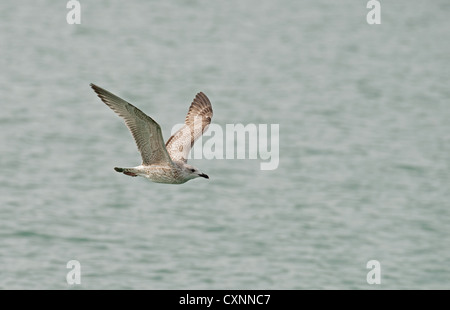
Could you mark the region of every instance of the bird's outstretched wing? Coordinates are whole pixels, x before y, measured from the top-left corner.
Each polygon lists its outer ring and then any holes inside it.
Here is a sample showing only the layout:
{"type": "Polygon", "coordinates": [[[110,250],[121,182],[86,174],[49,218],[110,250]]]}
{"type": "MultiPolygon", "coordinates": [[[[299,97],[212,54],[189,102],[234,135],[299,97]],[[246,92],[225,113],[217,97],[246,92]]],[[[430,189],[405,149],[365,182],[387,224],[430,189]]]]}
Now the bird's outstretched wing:
{"type": "Polygon", "coordinates": [[[185,121],[185,125],[167,140],[166,147],[168,152],[173,161],[182,161],[186,163],[188,155],[195,142],[207,129],[211,121],[213,114],[212,106],[208,98],[204,93],[200,92],[195,97],[188,111],[185,121]]]}
{"type": "Polygon", "coordinates": [[[168,163],[173,164],[165,146],[160,126],[153,119],[131,104],[102,88],[91,83],[90,85],[97,94],[100,99],[115,112],[124,119],[126,124],[133,136],[142,158],[142,165],[148,165],[160,163],[168,163]]]}

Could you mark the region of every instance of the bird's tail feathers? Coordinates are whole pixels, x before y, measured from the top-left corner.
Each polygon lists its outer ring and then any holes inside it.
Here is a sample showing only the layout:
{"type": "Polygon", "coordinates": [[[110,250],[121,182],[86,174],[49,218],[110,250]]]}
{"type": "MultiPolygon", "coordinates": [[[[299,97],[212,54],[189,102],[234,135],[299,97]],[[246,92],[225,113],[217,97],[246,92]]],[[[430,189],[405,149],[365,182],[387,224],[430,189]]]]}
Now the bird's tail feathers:
{"type": "Polygon", "coordinates": [[[122,173],[126,175],[135,177],[138,176],[136,169],[132,168],[124,168],[114,167],[114,170],[120,173],[122,173]]]}

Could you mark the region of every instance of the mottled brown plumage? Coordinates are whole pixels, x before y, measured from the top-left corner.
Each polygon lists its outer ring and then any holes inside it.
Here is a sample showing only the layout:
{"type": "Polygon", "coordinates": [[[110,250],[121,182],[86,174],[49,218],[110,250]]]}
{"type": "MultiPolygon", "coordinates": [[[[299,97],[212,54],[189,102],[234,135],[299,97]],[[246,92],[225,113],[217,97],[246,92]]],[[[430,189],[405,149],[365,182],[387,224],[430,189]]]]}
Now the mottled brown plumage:
{"type": "Polygon", "coordinates": [[[187,156],[194,143],[206,130],[210,124],[213,113],[211,103],[205,94],[201,92],[197,94],[188,111],[185,121],[185,125],[172,136],[168,140],[165,145],[160,126],[153,119],[131,104],[117,96],[102,88],[93,84],[89,84],[97,94],[100,99],[122,118],[132,134],[142,158],[142,165],[132,168],[120,168],[116,167],[115,170],[130,176],[142,176],[154,182],[176,184],[180,184],[199,176],[209,178],[206,174],[201,173],[194,167],[187,164],[187,156]]]}
{"type": "Polygon", "coordinates": [[[181,128],[167,141],[166,146],[168,152],[173,160],[187,162],[187,157],[196,140],[207,130],[211,121],[213,114],[211,103],[204,93],[200,92],[196,96],[189,109],[185,119],[185,125],[181,128]]]}

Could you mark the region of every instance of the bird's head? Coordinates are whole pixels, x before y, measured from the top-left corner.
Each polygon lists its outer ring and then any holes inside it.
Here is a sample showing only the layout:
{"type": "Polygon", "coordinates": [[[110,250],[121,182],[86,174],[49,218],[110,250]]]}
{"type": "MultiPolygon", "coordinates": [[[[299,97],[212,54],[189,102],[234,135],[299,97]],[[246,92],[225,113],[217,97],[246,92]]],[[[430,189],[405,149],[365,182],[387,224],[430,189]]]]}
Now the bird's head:
{"type": "Polygon", "coordinates": [[[186,177],[190,178],[188,179],[193,179],[198,177],[202,177],[208,179],[209,179],[209,176],[201,172],[196,168],[190,165],[186,164],[185,164],[183,168],[183,171],[186,177]]]}

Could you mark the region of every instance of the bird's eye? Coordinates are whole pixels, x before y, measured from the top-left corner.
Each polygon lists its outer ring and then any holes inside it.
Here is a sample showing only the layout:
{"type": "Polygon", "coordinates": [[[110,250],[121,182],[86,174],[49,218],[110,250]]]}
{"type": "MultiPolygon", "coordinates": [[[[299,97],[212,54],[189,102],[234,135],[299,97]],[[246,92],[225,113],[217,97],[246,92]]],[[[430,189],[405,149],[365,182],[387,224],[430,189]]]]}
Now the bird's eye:
{"type": "Polygon", "coordinates": [[[191,172],[195,172],[195,169],[190,169],[191,172]]]}

